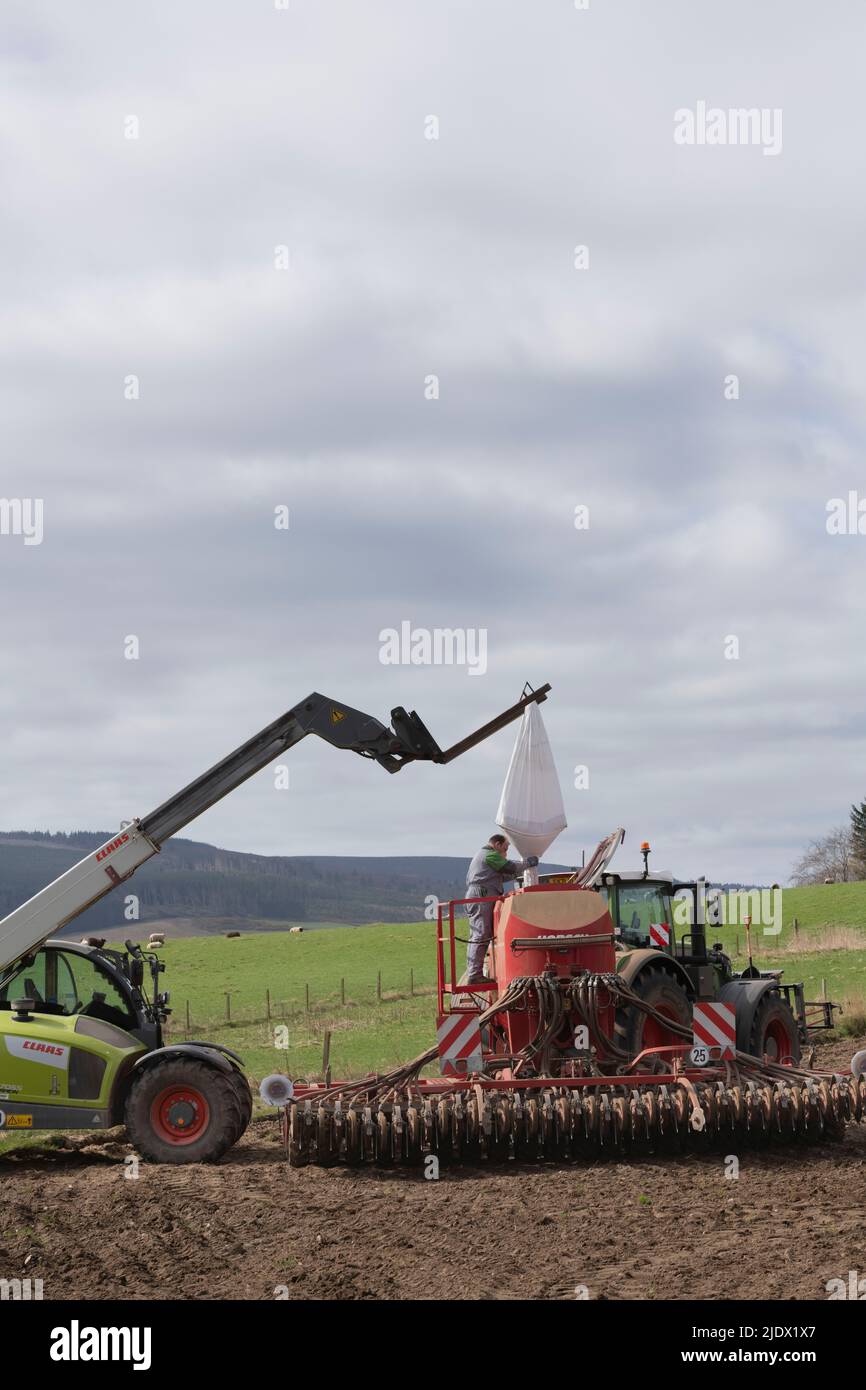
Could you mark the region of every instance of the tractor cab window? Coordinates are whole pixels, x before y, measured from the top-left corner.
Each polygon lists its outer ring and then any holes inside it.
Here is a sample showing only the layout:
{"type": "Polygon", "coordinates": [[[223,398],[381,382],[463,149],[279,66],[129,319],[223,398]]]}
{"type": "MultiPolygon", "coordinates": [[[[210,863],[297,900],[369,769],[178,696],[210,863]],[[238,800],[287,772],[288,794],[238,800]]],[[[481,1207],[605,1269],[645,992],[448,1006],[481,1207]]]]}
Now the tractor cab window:
{"type": "Polygon", "coordinates": [[[657,885],[641,882],[630,883],[626,882],[618,885],[615,891],[618,902],[618,931],[625,943],[633,947],[668,947],[672,940],[672,913],[669,893],[657,885]]]}
{"type": "Polygon", "coordinates": [[[136,1027],[136,1019],[127,999],[112,979],[92,958],[52,947],[39,951],[31,964],[22,966],[0,991],[0,1008],[10,1008],[12,999],[31,998],[36,1002],[36,1012],[65,1016],[80,1015],[102,1020],[125,1030],[136,1027]]]}

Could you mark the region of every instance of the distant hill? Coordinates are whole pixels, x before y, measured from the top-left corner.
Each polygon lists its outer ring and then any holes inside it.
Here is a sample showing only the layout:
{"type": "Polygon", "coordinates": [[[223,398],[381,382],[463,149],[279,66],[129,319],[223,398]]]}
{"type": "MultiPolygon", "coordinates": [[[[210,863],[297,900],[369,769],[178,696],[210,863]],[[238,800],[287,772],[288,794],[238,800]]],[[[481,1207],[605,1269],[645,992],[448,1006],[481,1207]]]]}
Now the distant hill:
{"type": "MultiPolygon", "coordinates": [[[[182,922],[184,935],[295,924],[399,923],[423,920],[429,896],[445,899],[463,896],[468,858],[420,856],[410,857],[266,856],[229,851],[177,837],[137,871],[132,880],[96,904],[66,929],[74,935],[134,930],[124,919],[124,897],[133,892],[140,900],[140,923],[182,922]]],[[[110,831],[64,833],[16,831],[0,833],[0,917],[5,915],[110,837],[110,831]]]]}

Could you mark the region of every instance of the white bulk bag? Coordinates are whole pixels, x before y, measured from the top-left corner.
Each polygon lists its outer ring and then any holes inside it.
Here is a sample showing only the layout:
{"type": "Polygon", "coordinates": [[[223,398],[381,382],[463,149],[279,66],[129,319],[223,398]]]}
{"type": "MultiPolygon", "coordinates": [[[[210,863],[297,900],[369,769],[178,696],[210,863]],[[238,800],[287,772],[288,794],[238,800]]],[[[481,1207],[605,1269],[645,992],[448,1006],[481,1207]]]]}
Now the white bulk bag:
{"type": "Polygon", "coordinates": [[[560,786],[550,746],[538,704],[533,702],[525,708],[504,784],[496,821],[523,858],[536,854],[539,858],[567,825],[560,786]]]}

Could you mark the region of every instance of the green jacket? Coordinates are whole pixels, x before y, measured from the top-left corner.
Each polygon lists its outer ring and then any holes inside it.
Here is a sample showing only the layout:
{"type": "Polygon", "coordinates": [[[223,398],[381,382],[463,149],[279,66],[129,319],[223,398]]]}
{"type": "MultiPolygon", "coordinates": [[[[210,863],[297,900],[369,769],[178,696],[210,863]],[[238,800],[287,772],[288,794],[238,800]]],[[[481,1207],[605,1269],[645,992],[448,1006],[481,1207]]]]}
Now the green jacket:
{"type": "Polygon", "coordinates": [[[474,896],[496,896],[502,893],[505,882],[513,880],[523,873],[527,866],[524,860],[510,860],[488,844],[482,847],[472,860],[468,870],[466,884],[468,890],[472,890],[474,896]]]}

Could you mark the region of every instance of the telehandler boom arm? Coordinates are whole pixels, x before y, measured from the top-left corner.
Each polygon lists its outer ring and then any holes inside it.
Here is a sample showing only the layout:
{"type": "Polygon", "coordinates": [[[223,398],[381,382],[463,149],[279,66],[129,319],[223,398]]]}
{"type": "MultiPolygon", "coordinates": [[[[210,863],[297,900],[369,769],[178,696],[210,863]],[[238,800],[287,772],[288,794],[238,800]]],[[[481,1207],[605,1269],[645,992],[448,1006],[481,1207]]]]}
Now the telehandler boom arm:
{"type": "Polygon", "coordinates": [[[87,856],[0,921],[0,973],[33,950],[130,876],[174,834],[307,735],[314,734],[336,746],[375,760],[389,772],[397,772],[407,763],[419,760],[447,763],[518,718],[529,703],[545,701],[550,685],[533,691],[527,687],[517,703],[471,735],[443,752],[416,713],[399,707],[392,710],[390,727],[363,713],[315,692],[146,816],[123,824],[118,834],[87,856]]]}

